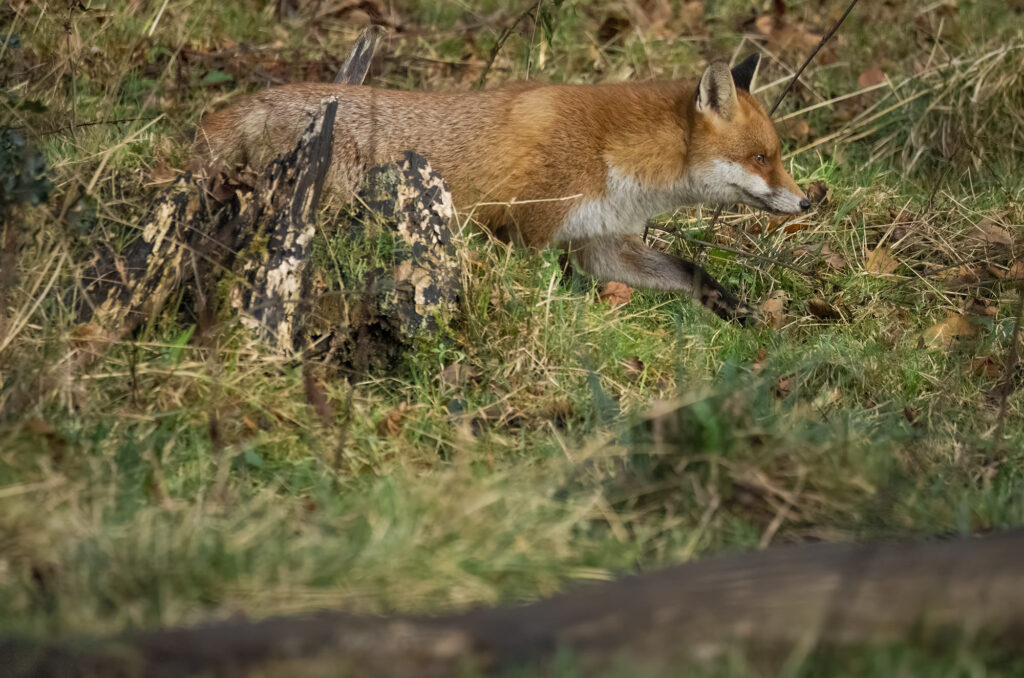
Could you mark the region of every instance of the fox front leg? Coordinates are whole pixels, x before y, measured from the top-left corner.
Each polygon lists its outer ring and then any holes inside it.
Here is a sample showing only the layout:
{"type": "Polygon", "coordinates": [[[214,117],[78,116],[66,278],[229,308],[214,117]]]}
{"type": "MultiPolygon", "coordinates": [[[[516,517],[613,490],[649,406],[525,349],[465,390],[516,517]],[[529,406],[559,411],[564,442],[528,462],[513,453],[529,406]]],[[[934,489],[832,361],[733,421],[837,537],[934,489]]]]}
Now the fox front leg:
{"type": "Polygon", "coordinates": [[[569,243],[568,247],[571,259],[580,268],[596,278],[607,281],[617,281],[636,287],[681,292],[698,301],[724,319],[737,321],[744,325],[751,325],[758,317],[756,310],[741,302],[701,267],[690,261],[651,248],[644,244],[638,234],[594,237],[569,243]]]}

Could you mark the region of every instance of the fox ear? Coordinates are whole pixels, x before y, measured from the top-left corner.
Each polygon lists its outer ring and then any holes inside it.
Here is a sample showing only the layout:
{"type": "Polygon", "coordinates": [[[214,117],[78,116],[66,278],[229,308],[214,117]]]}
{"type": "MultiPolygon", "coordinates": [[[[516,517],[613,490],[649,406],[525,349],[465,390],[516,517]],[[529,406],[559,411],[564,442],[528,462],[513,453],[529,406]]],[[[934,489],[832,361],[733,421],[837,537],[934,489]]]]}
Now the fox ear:
{"type": "Polygon", "coordinates": [[[701,77],[696,94],[696,109],[703,114],[713,113],[726,120],[731,119],[736,107],[737,95],[732,75],[727,64],[723,62],[712,62],[705,70],[701,77]]]}
{"type": "Polygon", "coordinates": [[[748,57],[731,71],[734,83],[737,88],[750,91],[758,69],[760,58],[759,54],[755,53],[748,57]]]}

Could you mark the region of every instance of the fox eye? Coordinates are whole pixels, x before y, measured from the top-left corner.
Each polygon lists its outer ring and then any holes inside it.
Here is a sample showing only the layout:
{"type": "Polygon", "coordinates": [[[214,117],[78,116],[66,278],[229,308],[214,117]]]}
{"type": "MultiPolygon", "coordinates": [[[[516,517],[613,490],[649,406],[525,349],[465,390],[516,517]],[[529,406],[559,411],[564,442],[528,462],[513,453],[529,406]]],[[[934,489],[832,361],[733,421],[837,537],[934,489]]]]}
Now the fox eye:
{"type": "Polygon", "coordinates": [[[757,154],[753,157],[757,163],[762,166],[767,166],[766,156],[763,154],[757,154]]]}

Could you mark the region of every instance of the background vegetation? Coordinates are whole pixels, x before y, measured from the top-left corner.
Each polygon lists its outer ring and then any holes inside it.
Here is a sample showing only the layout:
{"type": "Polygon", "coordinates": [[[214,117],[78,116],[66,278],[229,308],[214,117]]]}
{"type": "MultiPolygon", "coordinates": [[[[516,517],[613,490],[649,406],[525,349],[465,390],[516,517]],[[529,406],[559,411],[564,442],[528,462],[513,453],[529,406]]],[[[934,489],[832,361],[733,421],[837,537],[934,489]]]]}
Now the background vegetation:
{"type": "MultiPolygon", "coordinates": [[[[496,51],[485,86],[525,78],[555,82],[597,82],[697,76],[707,59],[764,54],[758,95],[769,104],[846,4],[815,1],[575,1],[509,2],[191,1],[51,2],[12,0],[0,6],[0,118],[43,153],[53,187],[46,202],[15,208],[8,218],[0,288],[0,632],[59,637],[334,607],[359,612],[434,612],[533,599],[586,579],[603,579],[727,551],[794,542],[982,532],[1024,524],[1024,421],[1011,352],[1019,282],[1023,279],[1024,4],[1016,0],[862,3],[777,112],[789,164],[799,183],[822,182],[827,194],[808,217],[783,222],[746,210],[725,214],[712,231],[707,210],[684,209],[659,219],[658,242],[698,259],[765,312],[768,326],[751,331],[722,322],[690,301],[662,294],[599,289],[589,278],[564,274],[556,253],[514,250],[467,229],[462,265],[468,285],[461,316],[417,347],[394,373],[358,379],[323,373],[326,408],[309,405],[299,364],[262,346],[230,318],[200,343],[187,297],[85,371],[74,370],[74,356],[89,349],[88,330],[74,320],[75,279],[99,241],[127,243],[156,190],[185,166],[190,135],[201,115],[246,92],[282,82],[332,79],[357,32],[370,21],[389,27],[368,85],[408,89],[472,89],[496,51]]],[[[954,646],[868,649],[795,658],[785,671],[808,676],[841,662],[843,675],[1020,675],[1004,657],[954,646]]],[[[757,675],[739,654],[703,669],[716,675],[757,675]]]]}

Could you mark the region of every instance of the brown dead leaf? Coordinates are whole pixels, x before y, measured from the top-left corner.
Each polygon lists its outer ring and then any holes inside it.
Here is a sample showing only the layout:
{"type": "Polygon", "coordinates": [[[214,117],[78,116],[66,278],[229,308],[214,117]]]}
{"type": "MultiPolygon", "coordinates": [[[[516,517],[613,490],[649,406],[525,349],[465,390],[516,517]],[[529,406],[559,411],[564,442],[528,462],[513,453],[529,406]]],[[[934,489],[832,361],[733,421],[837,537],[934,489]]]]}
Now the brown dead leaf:
{"type": "Polygon", "coordinates": [[[845,269],[847,264],[845,259],[841,253],[832,253],[826,260],[827,264],[836,270],[841,270],[845,269]]]}
{"type": "Polygon", "coordinates": [[[304,390],[307,402],[317,414],[322,424],[326,427],[330,426],[334,417],[333,409],[330,404],[323,381],[317,377],[311,365],[307,362],[303,367],[302,371],[304,390]]]}
{"type": "Polygon", "coordinates": [[[699,1],[684,2],[678,11],[671,0],[632,0],[617,6],[626,11],[627,16],[621,20],[626,26],[609,26],[607,19],[601,24],[606,33],[620,34],[631,27],[648,36],[659,38],[674,38],[680,35],[691,35],[703,33],[704,3],[699,1]]]}
{"type": "Polygon", "coordinates": [[[57,435],[57,430],[48,422],[39,418],[31,418],[23,422],[23,426],[25,430],[34,435],[41,436],[52,436],[57,435]]]}
{"type": "Polygon", "coordinates": [[[883,245],[873,250],[869,250],[865,268],[867,272],[877,276],[891,275],[900,265],[898,261],[892,256],[890,247],[883,245]]]}
{"type": "Polygon", "coordinates": [[[917,420],[921,411],[908,405],[904,407],[904,416],[907,421],[914,427],[920,426],[920,424],[917,420]]]}
{"type": "Polygon", "coordinates": [[[993,318],[998,312],[999,307],[998,303],[992,300],[976,297],[971,302],[969,312],[981,317],[986,317],[993,318]]]}
{"type": "Polygon", "coordinates": [[[841,124],[850,122],[858,115],[866,109],[868,104],[866,95],[858,95],[836,102],[832,109],[835,123],[841,124]]]}
{"type": "Polygon", "coordinates": [[[757,353],[754,361],[752,365],[752,370],[755,372],[759,372],[764,368],[764,364],[767,359],[768,355],[767,351],[764,347],[760,347],[757,353]]]}
{"type": "Polygon", "coordinates": [[[775,329],[781,329],[786,323],[785,305],[787,296],[783,290],[776,290],[761,306],[762,323],[775,329]]]}
{"type": "Polygon", "coordinates": [[[598,301],[607,302],[613,308],[619,307],[629,303],[632,294],[634,289],[620,282],[611,281],[604,284],[600,289],[597,298],[598,301]]]}
{"type": "Polygon", "coordinates": [[[885,82],[886,78],[884,73],[877,63],[861,73],[858,77],[858,87],[861,89],[866,89],[885,82]]]}
{"type": "Polygon", "coordinates": [[[978,356],[971,359],[969,366],[969,370],[973,375],[993,380],[997,380],[1003,377],[1003,365],[991,356],[978,356]]]}
{"type": "Polygon", "coordinates": [[[837,308],[821,297],[814,297],[807,300],[806,305],[807,309],[810,313],[818,318],[832,320],[841,318],[841,315],[837,308]]]}
{"type": "Polygon", "coordinates": [[[440,376],[443,383],[452,387],[463,387],[471,378],[475,376],[473,371],[470,367],[459,362],[455,362],[447,366],[441,371],[440,376]]]}
{"type": "Polygon", "coordinates": [[[639,378],[645,367],[643,362],[638,357],[634,356],[634,357],[621,361],[620,363],[625,369],[628,375],[634,379],[639,378]]]}
{"type": "Polygon", "coordinates": [[[1017,259],[1010,263],[1008,268],[1004,269],[993,264],[988,264],[985,269],[995,278],[1017,281],[1024,281],[1024,259],[1017,259]]]}
{"type": "Polygon", "coordinates": [[[977,284],[981,281],[981,270],[979,266],[963,265],[941,271],[938,277],[945,282],[948,289],[958,289],[965,286],[977,284]]]}
{"type": "Polygon", "coordinates": [[[783,49],[811,50],[817,46],[822,36],[809,30],[798,22],[788,21],[778,14],[759,16],[754,23],[756,30],[783,49]]]}
{"type": "Polygon", "coordinates": [[[802,187],[809,201],[814,205],[828,205],[828,187],[824,181],[819,180],[802,187]]]}
{"type": "Polygon", "coordinates": [[[379,436],[397,437],[401,432],[402,428],[402,424],[407,417],[411,409],[408,402],[403,401],[389,412],[379,423],[377,427],[377,432],[379,436]]]}
{"type": "Polygon", "coordinates": [[[972,337],[977,334],[977,329],[964,315],[951,313],[943,320],[925,330],[922,336],[926,346],[933,349],[948,350],[960,340],[972,337]]]}
{"type": "Polygon", "coordinates": [[[792,392],[793,384],[793,379],[790,377],[780,379],[775,388],[775,395],[778,397],[786,397],[792,392]]]}
{"type": "Polygon", "coordinates": [[[162,185],[171,183],[177,177],[177,173],[166,162],[160,161],[147,175],[145,185],[162,185]]]}
{"type": "Polygon", "coordinates": [[[799,118],[791,118],[784,121],[782,125],[782,130],[785,137],[796,141],[802,143],[807,141],[810,135],[810,127],[806,120],[799,118]]]}
{"type": "Polygon", "coordinates": [[[968,235],[968,239],[978,243],[982,243],[992,245],[1001,245],[1012,248],[1014,241],[1013,237],[1007,229],[1003,227],[1000,223],[1005,213],[997,215],[989,216],[985,217],[972,227],[968,235]]]}
{"type": "Polygon", "coordinates": [[[827,243],[823,243],[814,249],[803,249],[797,250],[793,253],[798,256],[810,253],[821,257],[827,265],[836,270],[846,270],[847,263],[843,255],[834,251],[827,243]]]}
{"type": "Polygon", "coordinates": [[[786,234],[792,234],[804,230],[812,225],[809,219],[801,217],[783,216],[770,220],[766,231],[770,233],[777,230],[781,227],[786,234]]]}

